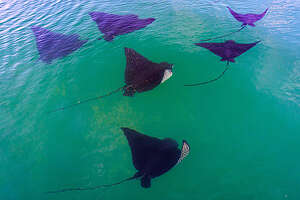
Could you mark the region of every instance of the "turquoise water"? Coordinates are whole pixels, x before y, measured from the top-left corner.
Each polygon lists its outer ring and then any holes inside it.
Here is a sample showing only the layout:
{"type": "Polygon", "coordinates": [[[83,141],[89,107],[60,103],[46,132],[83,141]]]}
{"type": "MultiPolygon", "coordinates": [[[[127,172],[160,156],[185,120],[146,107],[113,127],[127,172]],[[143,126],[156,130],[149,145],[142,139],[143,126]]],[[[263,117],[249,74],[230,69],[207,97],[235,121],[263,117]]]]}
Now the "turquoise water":
{"type": "Polygon", "coordinates": [[[300,0],[267,0],[263,3],[258,0],[232,1],[189,0],[131,1],[118,0],[110,1],[68,1],[0,0],[0,190],[0,200],[39,199],[102,199],[194,199],[217,200],[261,200],[300,199],[300,117],[300,0]],[[172,137],[180,143],[185,138],[191,146],[191,153],[180,165],[153,181],[150,189],[141,188],[138,181],[133,181],[114,187],[97,190],[46,195],[45,191],[77,186],[89,186],[112,183],[135,174],[128,145],[120,129],[122,125],[156,137],[172,137]],[[138,94],[133,98],[123,97],[121,93],[65,111],[48,115],[48,111],[81,99],[104,94],[123,85],[125,64],[124,46],[133,48],[154,62],[166,61],[175,65],[175,71],[173,77],[152,91],[138,94]],[[234,30],[241,26],[227,11],[226,5],[242,13],[261,13],[269,6],[269,12],[254,28],[248,27],[241,32],[226,38],[248,43],[258,40],[262,42],[238,58],[221,80],[202,87],[183,87],[184,84],[207,80],[223,71],[226,64],[210,52],[192,44],[200,40],[234,30]],[[62,59],[56,60],[49,65],[38,60],[39,56],[31,26],[40,26],[65,34],[78,33],[82,39],[91,39],[81,49],[62,59]],[[100,33],[88,14],[91,10],[121,14],[134,13],[143,18],[154,17],[156,21],[144,29],[118,37],[113,42],[97,41],[100,33]]]}

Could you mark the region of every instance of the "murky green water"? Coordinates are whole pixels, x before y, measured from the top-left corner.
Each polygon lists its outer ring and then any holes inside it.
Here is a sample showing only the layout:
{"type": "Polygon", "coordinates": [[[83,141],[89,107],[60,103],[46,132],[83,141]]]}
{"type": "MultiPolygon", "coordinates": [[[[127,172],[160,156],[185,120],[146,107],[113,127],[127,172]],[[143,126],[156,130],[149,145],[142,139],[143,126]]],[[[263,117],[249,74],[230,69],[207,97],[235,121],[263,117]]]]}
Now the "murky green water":
{"type": "Polygon", "coordinates": [[[55,0],[51,1],[19,0],[0,0],[0,188],[0,200],[66,199],[104,199],[155,199],[258,200],[300,199],[300,52],[300,0],[267,0],[263,2],[256,0],[234,1],[217,0],[121,1],[79,1],[55,0]],[[88,186],[111,183],[132,175],[135,171],[127,142],[120,129],[122,125],[156,137],[171,137],[179,141],[186,139],[191,147],[191,154],[186,160],[164,175],[154,180],[151,189],[142,189],[137,180],[111,188],[92,191],[74,192],[45,196],[44,191],[75,186],[88,186]],[[120,93],[97,102],[93,102],[65,111],[49,115],[45,112],[79,99],[100,95],[122,86],[125,66],[124,46],[133,48],[155,62],[165,61],[175,64],[175,72],[172,78],[154,90],[136,95],[134,98],[124,97],[120,93]],[[213,53],[192,44],[202,39],[235,30],[241,26],[226,9],[227,5],[243,13],[251,12],[259,13],[269,6],[269,12],[254,28],[250,27],[228,38],[247,43],[258,40],[262,42],[238,58],[224,77],[215,83],[201,87],[183,88],[183,84],[210,79],[223,71],[225,66],[213,53]],[[39,62],[34,36],[30,26],[40,26],[65,34],[77,33],[84,39],[91,39],[81,49],[62,59],[56,60],[49,65],[39,62]],[[98,11],[122,14],[134,13],[144,18],[153,17],[158,19],[146,28],[127,35],[119,36],[111,43],[96,40],[100,35],[96,25],[87,14],[92,11],[98,11]]]}

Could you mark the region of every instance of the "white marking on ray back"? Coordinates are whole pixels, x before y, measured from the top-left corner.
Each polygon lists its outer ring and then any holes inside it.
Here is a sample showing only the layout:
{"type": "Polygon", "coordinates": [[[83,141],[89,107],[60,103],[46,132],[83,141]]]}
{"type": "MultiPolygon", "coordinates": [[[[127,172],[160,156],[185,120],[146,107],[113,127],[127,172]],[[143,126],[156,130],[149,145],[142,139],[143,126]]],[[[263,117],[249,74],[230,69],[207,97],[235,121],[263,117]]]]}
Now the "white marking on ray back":
{"type": "Polygon", "coordinates": [[[164,71],[164,75],[161,82],[162,83],[169,79],[172,75],[172,70],[171,69],[167,69],[164,71]]]}
{"type": "Polygon", "coordinates": [[[189,155],[190,149],[189,145],[184,141],[183,142],[183,143],[181,151],[181,155],[179,159],[178,160],[177,164],[179,164],[183,159],[189,155]]]}

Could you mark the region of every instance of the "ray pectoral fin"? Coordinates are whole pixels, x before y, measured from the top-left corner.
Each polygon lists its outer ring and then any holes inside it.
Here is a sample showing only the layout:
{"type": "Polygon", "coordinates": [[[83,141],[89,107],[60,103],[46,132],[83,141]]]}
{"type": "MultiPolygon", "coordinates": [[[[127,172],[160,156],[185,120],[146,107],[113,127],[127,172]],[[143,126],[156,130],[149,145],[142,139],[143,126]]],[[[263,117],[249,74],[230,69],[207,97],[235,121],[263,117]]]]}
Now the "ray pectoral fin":
{"type": "Polygon", "coordinates": [[[253,23],[249,23],[251,24],[247,24],[253,27],[257,26],[253,23]]]}
{"type": "Polygon", "coordinates": [[[243,19],[242,15],[236,12],[229,7],[227,6],[228,9],[232,15],[235,19],[242,22],[243,20],[243,19]]]}
{"type": "Polygon", "coordinates": [[[258,20],[264,17],[267,12],[269,8],[267,8],[264,12],[258,15],[258,20]]]}

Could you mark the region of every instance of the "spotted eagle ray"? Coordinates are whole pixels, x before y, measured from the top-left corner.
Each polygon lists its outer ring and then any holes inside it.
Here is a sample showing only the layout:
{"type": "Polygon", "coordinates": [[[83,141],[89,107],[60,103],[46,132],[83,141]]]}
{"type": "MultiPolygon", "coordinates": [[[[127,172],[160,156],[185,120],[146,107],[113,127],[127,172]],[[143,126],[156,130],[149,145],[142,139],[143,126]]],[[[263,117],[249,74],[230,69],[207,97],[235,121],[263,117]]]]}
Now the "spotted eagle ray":
{"type": "Polygon", "coordinates": [[[244,53],[248,50],[256,45],[259,41],[253,43],[245,44],[237,43],[233,40],[229,40],[224,43],[195,43],[195,45],[203,47],[211,51],[212,52],[216,55],[221,57],[221,61],[227,61],[227,64],[225,70],[217,77],[211,80],[204,82],[193,84],[189,84],[184,86],[194,86],[201,85],[216,81],[217,80],[221,78],[229,68],[229,62],[235,62],[235,60],[234,59],[244,53]]]}
{"type": "Polygon", "coordinates": [[[103,38],[107,41],[112,41],[114,38],[116,36],[125,34],[130,33],[143,28],[152,23],[155,19],[153,18],[139,19],[137,15],[132,14],[124,15],[117,15],[108,13],[100,12],[91,12],[90,15],[93,20],[97,23],[98,27],[99,30],[104,34],[103,38]]]}
{"type": "Polygon", "coordinates": [[[100,96],[91,98],[81,101],[77,101],[77,102],[67,106],[59,108],[55,110],[50,112],[50,113],[62,110],[73,107],[80,104],[85,103],[99,99],[104,97],[109,96],[122,90],[123,90],[123,95],[132,97],[137,92],[139,93],[151,90],[158,86],[160,84],[164,82],[172,76],[172,71],[173,65],[166,62],[156,63],[149,60],[134,50],[129,48],[125,48],[126,63],[125,76],[125,85],[107,94],[100,96]]]}
{"type": "Polygon", "coordinates": [[[263,13],[259,14],[254,14],[250,13],[246,14],[240,14],[234,11],[229,7],[227,7],[230,12],[235,19],[243,23],[241,26],[241,28],[236,31],[220,36],[208,39],[202,40],[199,41],[207,41],[211,40],[225,37],[241,31],[242,30],[248,25],[255,27],[255,25],[254,23],[263,18],[267,12],[268,11],[268,7],[263,13]]]}
{"type": "Polygon", "coordinates": [[[170,138],[161,139],[145,135],[134,130],[129,128],[121,128],[128,141],[131,150],[132,160],[134,166],[137,171],[133,176],[113,184],[102,185],[91,187],[86,187],[68,188],[54,191],[50,191],[46,193],[57,193],[70,191],[83,190],[93,190],[105,187],[109,187],[120,184],[127,181],[136,179],[140,178],[142,188],[151,188],[151,179],[158,177],[162,175],[178,164],[189,154],[190,150],[188,143],[184,139],[183,141],[181,151],[178,147],[178,143],[174,140],[170,138]]]}
{"type": "Polygon", "coordinates": [[[78,49],[88,41],[86,40],[81,40],[79,39],[79,35],[75,34],[70,35],[66,35],[50,31],[50,30],[37,26],[32,26],[31,28],[34,33],[36,40],[37,49],[38,49],[40,57],[39,59],[49,64],[55,59],[58,58],[62,58],[77,50],[78,49]]]}

